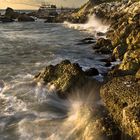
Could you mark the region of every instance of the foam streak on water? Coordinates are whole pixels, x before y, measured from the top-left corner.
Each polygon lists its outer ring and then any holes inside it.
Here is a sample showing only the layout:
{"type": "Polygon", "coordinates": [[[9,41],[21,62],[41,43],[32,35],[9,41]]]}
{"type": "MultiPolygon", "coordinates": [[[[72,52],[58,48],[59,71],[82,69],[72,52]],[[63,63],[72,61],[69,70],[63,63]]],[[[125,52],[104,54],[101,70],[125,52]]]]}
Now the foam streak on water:
{"type": "MultiPolygon", "coordinates": [[[[88,32],[80,32],[67,27],[65,27],[61,24],[46,24],[43,22],[39,21],[32,23],[18,23],[18,22],[3,24],[0,25],[0,71],[0,140],[61,140],[75,140],[80,137],[75,135],[79,130],[79,125],[82,121],[77,121],[79,117],[78,112],[81,108],[82,104],[93,102],[94,98],[88,97],[80,99],[81,95],[81,91],[73,93],[78,96],[72,98],[69,100],[63,100],[59,98],[55,92],[55,86],[47,86],[51,88],[51,92],[47,87],[44,87],[40,84],[35,84],[33,81],[32,83],[34,75],[47,65],[59,63],[61,60],[68,59],[72,62],[79,63],[83,68],[87,68],[94,67],[98,68],[101,72],[105,70],[103,62],[99,62],[98,60],[106,56],[100,56],[94,53],[90,45],[76,45],[81,39],[85,38],[90,35],[88,32]]],[[[105,26],[100,26],[99,21],[93,21],[96,18],[93,16],[86,25],[76,25],[77,27],[80,26],[81,30],[85,30],[90,31],[90,29],[95,31],[94,27],[99,31],[104,29],[106,31],[105,26]],[[96,26],[92,24],[96,22],[96,26]]],[[[87,90],[85,93],[89,93],[87,90]]]]}

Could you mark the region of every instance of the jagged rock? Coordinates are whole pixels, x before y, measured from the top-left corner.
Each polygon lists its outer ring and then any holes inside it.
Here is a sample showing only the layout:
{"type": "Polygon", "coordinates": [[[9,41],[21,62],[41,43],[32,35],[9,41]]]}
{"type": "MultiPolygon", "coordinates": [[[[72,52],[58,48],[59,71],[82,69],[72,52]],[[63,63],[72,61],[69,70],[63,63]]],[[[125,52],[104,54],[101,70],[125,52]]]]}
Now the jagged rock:
{"type": "Polygon", "coordinates": [[[132,50],[140,48],[140,27],[136,27],[134,31],[133,29],[132,31],[126,39],[126,41],[128,45],[128,49],[131,50],[132,50]]]}
{"type": "Polygon", "coordinates": [[[120,70],[133,71],[135,74],[140,67],[140,49],[136,49],[136,50],[127,51],[124,56],[123,60],[119,67],[120,70]]]}
{"type": "Polygon", "coordinates": [[[6,10],[5,15],[6,18],[12,19],[16,19],[20,14],[21,13],[16,12],[11,8],[8,7],[6,10]]]}
{"type": "Polygon", "coordinates": [[[123,77],[120,77],[114,78],[110,81],[105,84],[101,89],[100,93],[101,93],[102,100],[104,101],[106,107],[110,113],[114,120],[117,124],[120,129],[120,130],[129,135],[137,140],[139,140],[140,138],[140,86],[138,82],[136,81],[134,76],[127,76],[123,77]]]}
{"type": "Polygon", "coordinates": [[[119,45],[116,47],[115,48],[113,51],[113,54],[112,54],[115,58],[116,59],[122,59],[123,57],[123,56],[127,50],[127,46],[126,45],[124,46],[119,45]]]}
{"type": "Polygon", "coordinates": [[[31,22],[35,21],[35,19],[25,14],[23,14],[19,16],[18,19],[19,22],[31,22]]]}
{"type": "Polygon", "coordinates": [[[101,48],[95,51],[95,52],[103,54],[110,54],[111,52],[110,48],[105,47],[101,47],[101,48]]]}
{"type": "Polygon", "coordinates": [[[39,74],[35,76],[35,80],[36,82],[40,82],[44,84],[45,85],[49,84],[54,86],[58,92],[63,93],[68,92],[68,91],[86,81],[86,77],[83,70],[82,72],[82,68],[76,63],[74,63],[72,64],[69,60],[65,60],[61,62],[61,63],[54,66],[52,65],[48,66],[41,72],[39,74]]]}
{"type": "Polygon", "coordinates": [[[102,38],[99,38],[96,42],[95,46],[94,44],[92,48],[95,49],[107,48],[111,49],[112,47],[112,45],[111,40],[102,38]]]}

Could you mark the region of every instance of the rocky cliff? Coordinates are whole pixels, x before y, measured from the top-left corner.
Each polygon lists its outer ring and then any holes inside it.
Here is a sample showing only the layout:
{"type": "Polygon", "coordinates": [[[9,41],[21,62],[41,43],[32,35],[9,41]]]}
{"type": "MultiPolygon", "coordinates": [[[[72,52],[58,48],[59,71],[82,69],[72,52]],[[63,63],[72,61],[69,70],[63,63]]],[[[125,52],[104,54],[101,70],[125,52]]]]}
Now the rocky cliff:
{"type": "Polygon", "coordinates": [[[108,74],[108,79],[105,84],[101,89],[100,93],[105,106],[109,112],[110,116],[114,118],[113,119],[118,127],[124,134],[128,134],[132,139],[140,140],[140,87],[140,57],[140,0],[134,0],[132,1],[110,1],[98,3],[94,1],[90,1],[85,5],[76,13],[72,14],[75,16],[80,16],[83,14],[93,14],[105,23],[109,23],[110,25],[109,29],[106,34],[107,39],[100,38],[93,47],[98,52],[104,53],[103,49],[106,50],[105,53],[108,52],[111,56],[108,61],[120,60],[120,64],[114,67],[108,74]],[[111,42],[110,44],[109,39],[111,42]]]}

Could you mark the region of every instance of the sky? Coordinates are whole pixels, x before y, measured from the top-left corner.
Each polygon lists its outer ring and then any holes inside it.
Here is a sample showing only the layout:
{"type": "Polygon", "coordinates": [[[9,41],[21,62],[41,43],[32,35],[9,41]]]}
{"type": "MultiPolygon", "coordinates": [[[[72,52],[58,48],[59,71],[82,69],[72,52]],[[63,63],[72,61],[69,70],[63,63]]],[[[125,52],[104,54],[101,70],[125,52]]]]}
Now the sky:
{"type": "Polygon", "coordinates": [[[79,7],[87,1],[88,0],[0,0],[0,9],[7,9],[5,8],[10,7],[14,9],[38,9],[40,4],[41,4],[41,2],[45,1],[46,3],[55,4],[58,6],[56,7],[62,7],[60,6],[67,7],[79,7]]]}

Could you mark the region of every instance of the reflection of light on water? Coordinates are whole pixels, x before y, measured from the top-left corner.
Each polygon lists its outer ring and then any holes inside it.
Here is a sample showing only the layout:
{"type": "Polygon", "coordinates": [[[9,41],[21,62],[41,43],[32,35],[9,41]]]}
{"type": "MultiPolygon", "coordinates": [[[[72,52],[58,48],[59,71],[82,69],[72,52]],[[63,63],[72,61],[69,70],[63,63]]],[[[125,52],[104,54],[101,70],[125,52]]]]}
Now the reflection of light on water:
{"type": "Polygon", "coordinates": [[[104,25],[100,20],[95,17],[95,15],[91,15],[93,16],[90,16],[88,22],[84,24],[75,24],[67,22],[64,22],[64,25],[70,28],[73,28],[78,30],[85,31],[89,33],[97,35],[95,34],[98,32],[106,33],[105,32],[107,31],[108,27],[108,25],[104,25]]]}

